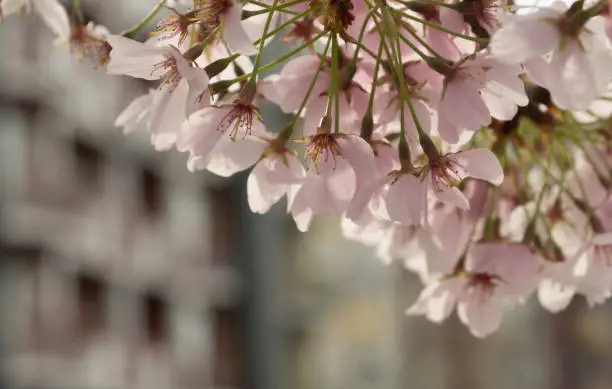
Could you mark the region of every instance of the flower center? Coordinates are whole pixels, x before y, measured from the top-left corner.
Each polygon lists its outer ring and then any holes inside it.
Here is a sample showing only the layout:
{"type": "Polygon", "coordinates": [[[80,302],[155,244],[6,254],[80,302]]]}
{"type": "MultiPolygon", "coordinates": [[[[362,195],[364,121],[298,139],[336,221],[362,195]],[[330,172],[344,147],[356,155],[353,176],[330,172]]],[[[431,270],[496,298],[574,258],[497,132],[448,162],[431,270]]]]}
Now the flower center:
{"type": "Polygon", "coordinates": [[[92,36],[85,26],[77,26],[71,31],[70,40],[70,47],[79,61],[83,61],[86,57],[91,59],[95,68],[102,68],[107,64],[110,58],[110,52],[113,48],[104,40],[92,36]]]}
{"type": "Polygon", "coordinates": [[[311,137],[306,147],[306,154],[314,166],[318,174],[319,172],[319,164],[323,158],[323,162],[328,162],[331,157],[333,160],[333,167],[335,170],[336,164],[336,157],[342,157],[340,146],[338,144],[334,135],[322,132],[319,132],[311,137]]]}
{"type": "Polygon", "coordinates": [[[473,274],[470,274],[469,277],[468,287],[470,290],[478,292],[478,294],[481,304],[492,295],[498,281],[499,281],[499,277],[485,273],[477,273],[473,274]]]}
{"type": "Polygon", "coordinates": [[[188,27],[199,20],[195,18],[193,11],[186,14],[181,14],[173,8],[170,8],[173,14],[161,20],[157,25],[153,31],[149,33],[150,36],[164,33],[169,35],[163,37],[162,40],[167,40],[172,39],[178,36],[179,38],[178,43],[179,47],[184,41],[188,35],[188,27]]]}
{"type": "Polygon", "coordinates": [[[165,89],[169,92],[173,92],[176,88],[182,79],[177,66],[176,59],[170,54],[166,55],[167,59],[153,66],[153,72],[160,70],[166,71],[162,77],[162,82],[159,88],[161,89],[165,89]]]}
{"type": "Polygon", "coordinates": [[[451,187],[456,186],[460,183],[466,171],[462,165],[455,161],[447,157],[441,157],[430,163],[429,167],[434,189],[439,192],[451,187]]]}
{"type": "Polygon", "coordinates": [[[208,36],[216,28],[221,24],[221,16],[227,12],[233,5],[230,0],[196,0],[194,6],[195,10],[193,12],[194,18],[197,19],[202,30],[202,35],[208,36]]]}
{"type": "Polygon", "coordinates": [[[321,22],[327,30],[337,33],[344,38],[346,37],[346,30],[353,22],[355,18],[353,14],[354,5],[351,0],[328,0],[327,4],[323,13],[321,22]]]}
{"type": "Polygon", "coordinates": [[[243,138],[251,134],[253,122],[255,119],[261,121],[261,116],[258,108],[248,103],[236,102],[233,107],[222,119],[217,129],[219,131],[225,132],[231,128],[229,134],[232,139],[235,140],[240,129],[244,128],[243,138]]]}

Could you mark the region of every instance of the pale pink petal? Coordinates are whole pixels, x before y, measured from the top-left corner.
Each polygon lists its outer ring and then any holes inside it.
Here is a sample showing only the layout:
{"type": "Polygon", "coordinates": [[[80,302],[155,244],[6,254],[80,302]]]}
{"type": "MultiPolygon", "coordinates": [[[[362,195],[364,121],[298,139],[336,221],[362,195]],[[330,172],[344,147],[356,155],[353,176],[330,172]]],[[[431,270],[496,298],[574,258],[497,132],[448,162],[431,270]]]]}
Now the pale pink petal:
{"type": "Polygon", "coordinates": [[[343,157],[347,160],[357,177],[358,185],[360,181],[364,183],[373,179],[378,176],[378,171],[376,165],[372,148],[364,139],[359,136],[353,135],[345,135],[337,137],[337,142],[340,147],[340,151],[343,157]]]}
{"type": "Polygon", "coordinates": [[[451,158],[457,162],[465,171],[467,176],[470,177],[487,181],[494,185],[500,186],[504,179],[504,173],[497,157],[489,149],[483,148],[477,148],[464,151],[454,154],[451,158]]]}
{"type": "Polygon", "coordinates": [[[395,182],[390,185],[385,199],[385,203],[388,214],[392,219],[405,225],[419,224],[421,220],[422,209],[423,183],[419,181],[416,177],[411,174],[402,174],[395,182]]]}
{"type": "Polygon", "coordinates": [[[244,138],[239,137],[235,140],[230,139],[225,142],[219,142],[218,146],[212,151],[207,170],[217,175],[224,177],[228,177],[238,172],[248,168],[257,162],[268,145],[268,142],[252,135],[244,138]]]}
{"type": "Polygon", "coordinates": [[[161,97],[157,97],[151,111],[150,132],[154,134],[172,134],[176,137],[181,124],[186,119],[185,108],[186,100],[189,90],[187,83],[183,79],[172,93],[164,90],[158,92],[161,97]]]}
{"type": "Polygon", "coordinates": [[[232,2],[231,6],[225,15],[223,30],[223,38],[232,52],[248,55],[252,55],[257,53],[258,49],[253,45],[249,36],[242,25],[241,16],[242,18],[242,8],[238,2],[232,2]]]}
{"type": "Polygon", "coordinates": [[[610,43],[612,43],[612,16],[610,15],[609,14],[607,18],[605,18],[605,33],[610,43]]]}
{"type": "Polygon", "coordinates": [[[268,172],[276,166],[285,167],[278,156],[274,155],[261,161],[254,167],[249,176],[247,182],[247,195],[249,206],[252,212],[264,214],[286,193],[287,188],[285,185],[281,185],[270,183],[266,178],[268,172]]]}
{"type": "Polygon", "coordinates": [[[461,14],[455,10],[445,7],[439,7],[439,10],[438,10],[441,23],[446,28],[460,33],[466,31],[466,25],[461,14]]]}
{"type": "Polygon", "coordinates": [[[550,63],[541,58],[537,57],[529,60],[525,62],[524,67],[527,75],[531,81],[541,86],[548,87],[555,86],[558,82],[558,76],[560,72],[558,69],[553,69],[550,63]]]}
{"type": "Polygon", "coordinates": [[[457,298],[452,289],[448,287],[447,282],[434,282],[426,287],[421,293],[416,301],[406,312],[407,315],[425,315],[431,322],[440,323],[450,316],[455,305],[457,298]]]}
{"type": "Polygon", "coordinates": [[[224,134],[223,132],[218,129],[219,123],[225,116],[229,112],[230,108],[219,108],[211,107],[196,112],[187,118],[183,123],[180,129],[177,140],[177,149],[180,151],[189,151],[193,154],[204,157],[208,160],[211,152],[224,134]]]}
{"type": "Polygon", "coordinates": [[[553,313],[559,312],[565,309],[571,301],[576,291],[574,286],[566,285],[551,279],[543,279],[540,283],[538,290],[538,300],[544,308],[553,313]]]}
{"type": "Polygon", "coordinates": [[[166,49],[144,44],[118,35],[108,35],[107,40],[113,48],[110,53],[110,60],[106,69],[108,74],[121,75],[125,75],[148,80],[153,80],[161,78],[165,72],[163,69],[154,69],[155,65],[166,60],[164,53],[171,53],[166,49]]]}
{"type": "Polygon", "coordinates": [[[425,30],[425,36],[427,41],[432,48],[440,55],[444,58],[453,61],[460,60],[460,53],[456,46],[453,42],[450,35],[434,28],[426,27],[425,30]]]}
{"type": "Polygon", "coordinates": [[[29,6],[29,0],[2,0],[0,3],[0,9],[4,18],[14,13],[16,13],[29,6]]]}
{"type": "Polygon", "coordinates": [[[462,323],[469,327],[471,333],[478,338],[483,338],[489,335],[498,329],[502,321],[503,312],[501,302],[489,295],[484,291],[478,289],[473,291],[468,295],[467,300],[459,301],[457,308],[458,315],[462,323]]]}
{"type": "Polygon", "coordinates": [[[603,246],[612,245],[612,232],[606,232],[608,233],[604,233],[596,234],[592,239],[592,243],[595,245],[603,246]]]}
{"type": "Polygon", "coordinates": [[[473,86],[471,82],[461,80],[457,81],[449,82],[446,87],[445,94],[439,105],[440,115],[457,126],[469,130],[475,130],[490,123],[491,117],[487,107],[477,89],[473,86]]]}
{"type": "Polygon", "coordinates": [[[305,109],[301,136],[311,136],[315,134],[325,113],[326,108],[328,99],[327,96],[320,96],[310,99],[305,109]]]}
{"type": "Polygon", "coordinates": [[[444,184],[439,185],[439,187],[435,186],[432,181],[432,177],[431,172],[428,176],[428,186],[433,194],[438,200],[449,204],[452,204],[460,208],[465,210],[469,209],[469,201],[465,195],[457,188],[453,186],[449,187],[444,184]]]}
{"type": "Polygon", "coordinates": [[[494,34],[489,45],[493,56],[507,63],[521,63],[528,59],[540,56],[549,52],[557,48],[561,39],[561,35],[558,29],[553,22],[543,19],[546,18],[559,18],[560,14],[546,10],[542,10],[529,17],[515,17],[515,19],[507,21],[505,25],[494,34]]]}
{"type": "Polygon", "coordinates": [[[295,197],[292,202],[292,206],[290,211],[293,218],[299,231],[304,232],[308,231],[310,227],[312,220],[314,214],[311,208],[307,205],[306,198],[304,191],[300,188],[295,195],[295,197]]]}
{"type": "Polygon", "coordinates": [[[137,126],[150,112],[153,102],[153,93],[147,93],[147,94],[140,96],[133,100],[117,118],[115,122],[115,126],[120,127],[124,127],[124,133],[128,134],[135,130],[137,126]]]}
{"type": "Polygon", "coordinates": [[[34,9],[39,15],[43,21],[53,33],[57,35],[60,40],[67,41],[70,36],[70,24],[68,16],[64,7],[56,0],[34,0],[33,3],[34,9]]]}
{"type": "Polygon", "coordinates": [[[462,131],[455,125],[444,117],[440,116],[438,119],[438,132],[441,137],[448,143],[455,144],[459,142],[461,133],[462,131]]]}
{"type": "Polygon", "coordinates": [[[358,186],[353,197],[346,210],[345,217],[353,221],[359,220],[365,211],[368,204],[374,195],[393,179],[393,176],[389,175],[385,175],[365,185],[358,186]]]}
{"type": "MultiPolygon", "coordinates": [[[[432,131],[431,113],[428,107],[420,100],[412,99],[411,101],[413,108],[422,130],[429,135],[432,131]]],[[[406,102],[404,112],[404,118],[406,137],[414,139],[418,139],[418,133],[415,121],[406,102]]]]}
{"type": "Polygon", "coordinates": [[[561,70],[560,77],[563,83],[558,90],[560,91],[565,88],[564,93],[551,93],[553,99],[561,109],[580,109],[585,111],[598,95],[599,91],[585,53],[581,49],[576,42],[569,42],[562,52],[555,52],[551,60],[552,67],[557,64],[561,70]]]}

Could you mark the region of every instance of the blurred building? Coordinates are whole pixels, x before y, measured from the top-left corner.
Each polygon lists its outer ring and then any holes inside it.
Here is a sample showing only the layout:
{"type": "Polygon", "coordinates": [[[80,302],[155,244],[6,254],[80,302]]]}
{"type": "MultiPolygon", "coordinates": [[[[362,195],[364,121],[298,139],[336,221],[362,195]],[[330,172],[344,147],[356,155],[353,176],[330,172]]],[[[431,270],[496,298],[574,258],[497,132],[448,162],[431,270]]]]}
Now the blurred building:
{"type": "MultiPolygon", "coordinates": [[[[90,64],[77,64],[66,47],[54,47],[50,35],[33,15],[8,19],[0,25],[1,62],[0,67],[0,158],[2,162],[0,234],[2,255],[1,270],[0,366],[5,388],[242,388],[245,378],[242,279],[233,244],[241,234],[234,187],[187,172],[182,155],[160,155],[151,150],[144,134],[126,138],[111,123],[124,106],[147,86],[92,70],[90,64]]],[[[125,6],[123,23],[147,13],[145,1],[140,7],[125,6]]]]}

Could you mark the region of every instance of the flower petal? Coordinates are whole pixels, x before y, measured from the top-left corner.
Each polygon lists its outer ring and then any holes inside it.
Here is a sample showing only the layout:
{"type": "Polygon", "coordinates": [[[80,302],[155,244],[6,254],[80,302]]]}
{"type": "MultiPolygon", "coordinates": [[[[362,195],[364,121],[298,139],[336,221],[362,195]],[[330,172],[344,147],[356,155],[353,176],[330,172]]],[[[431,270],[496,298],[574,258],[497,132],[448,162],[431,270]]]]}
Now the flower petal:
{"type": "Polygon", "coordinates": [[[576,291],[573,286],[563,284],[550,279],[543,279],[540,283],[538,291],[538,300],[543,307],[552,313],[556,313],[562,311],[569,305],[576,291]]]}
{"type": "Polygon", "coordinates": [[[463,151],[455,154],[451,158],[464,168],[467,176],[487,181],[494,185],[500,186],[504,179],[504,173],[497,157],[489,149],[483,148],[474,149],[463,151]]]}
{"type": "Polygon", "coordinates": [[[216,148],[212,151],[207,170],[217,175],[224,177],[228,177],[238,172],[246,169],[253,165],[261,156],[268,144],[266,141],[254,136],[248,136],[243,139],[239,138],[225,142],[220,142],[216,148]]]}
{"type": "Polygon", "coordinates": [[[70,38],[70,24],[68,16],[64,7],[56,0],[35,0],[33,3],[34,9],[39,15],[43,21],[52,32],[58,36],[59,40],[66,41],[70,38]]]}
{"type": "Polygon", "coordinates": [[[225,15],[223,30],[223,38],[232,52],[247,55],[252,55],[257,53],[258,49],[253,45],[249,36],[243,27],[241,19],[242,15],[242,9],[239,3],[234,1],[225,15]]]}
{"type": "Polygon", "coordinates": [[[502,321],[503,312],[501,302],[492,296],[487,294],[489,292],[476,289],[469,293],[467,299],[458,303],[457,312],[462,323],[469,327],[471,333],[478,338],[483,338],[489,335],[498,329],[502,321]]]}

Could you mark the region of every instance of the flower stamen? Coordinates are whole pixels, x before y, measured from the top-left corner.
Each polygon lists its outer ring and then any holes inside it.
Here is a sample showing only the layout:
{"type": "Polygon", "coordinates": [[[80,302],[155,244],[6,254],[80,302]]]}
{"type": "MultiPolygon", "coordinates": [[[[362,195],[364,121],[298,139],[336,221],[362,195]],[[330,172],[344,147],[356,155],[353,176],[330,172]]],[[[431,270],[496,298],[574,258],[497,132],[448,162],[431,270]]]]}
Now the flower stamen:
{"type": "Polygon", "coordinates": [[[167,59],[161,62],[154,65],[152,73],[161,70],[166,70],[162,78],[162,82],[159,88],[162,89],[167,89],[168,92],[173,92],[179,84],[182,79],[182,77],[178,70],[176,60],[173,56],[168,54],[166,57],[167,59]]]}
{"type": "Polygon", "coordinates": [[[309,141],[306,147],[306,154],[314,166],[318,174],[319,172],[319,163],[323,157],[324,161],[328,163],[330,156],[333,160],[333,169],[335,169],[337,164],[336,157],[342,157],[341,149],[336,140],[336,135],[327,133],[321,131],[310,137],[309,141]]]}

